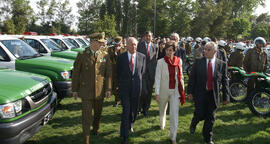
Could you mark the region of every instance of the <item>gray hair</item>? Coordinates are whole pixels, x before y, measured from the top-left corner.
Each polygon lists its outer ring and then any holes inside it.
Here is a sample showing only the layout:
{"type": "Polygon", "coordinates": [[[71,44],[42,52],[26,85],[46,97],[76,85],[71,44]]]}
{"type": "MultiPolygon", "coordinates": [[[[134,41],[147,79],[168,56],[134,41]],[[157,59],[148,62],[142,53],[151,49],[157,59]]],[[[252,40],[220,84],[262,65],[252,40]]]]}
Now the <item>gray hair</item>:
{"type": "Polygon", "coordinates": [[[207,42],[205,46],[206,47],[211,47],[213,51],[214,50],[217,50],[218,48],[218,47],[216,43],[211,41],[212,42],[207,42]]]}
{"type": "Polygon", "coordinates": [[[178,34],[174,32],[175,33],[173,33],[169,36],[173,36],[177,37],[178,41],[180,40],[179,35],[178,34]]]}
{"type": "Polygon", "coordinates": [[[129,37],[127,41],[127,45],[129,45],[130,41],[134,40],[137,45],[138,43],[138,42],[136,38],[134,37],[129,37]]]}

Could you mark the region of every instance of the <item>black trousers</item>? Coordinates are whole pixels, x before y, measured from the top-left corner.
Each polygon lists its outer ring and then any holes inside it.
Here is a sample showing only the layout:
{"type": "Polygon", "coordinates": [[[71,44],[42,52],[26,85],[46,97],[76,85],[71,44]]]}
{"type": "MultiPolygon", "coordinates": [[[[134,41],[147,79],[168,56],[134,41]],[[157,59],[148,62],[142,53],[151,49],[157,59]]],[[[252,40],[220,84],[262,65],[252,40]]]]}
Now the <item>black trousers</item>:
{"type": "Polygon", "coordinates": [[[142,92],[141,96],[140,97],[140,110],[142,110],[144,112],[148,112],[149,108],[150,108],[152,96],[154,81],[151,81],[150,78],[146,78],[145,84],[144,82],[143,84],[143,88],[144,86],[147,90],[147,92],[142,92]]]}
{"type": "Polygon", "coordinates": [[[213,91],[207,91],[204,97],[199,100],[195,100],[195,110],[194,115],[192,120],[192,124],[197,125],[198,122],[204,120],[203,131],[203,135],[205,142],[210,142],[208,141],[212,140],[213,132],[213,127],[215,119],[215,112],[217,108],[215,104],[214,95],[213,96],[213,91]]]}

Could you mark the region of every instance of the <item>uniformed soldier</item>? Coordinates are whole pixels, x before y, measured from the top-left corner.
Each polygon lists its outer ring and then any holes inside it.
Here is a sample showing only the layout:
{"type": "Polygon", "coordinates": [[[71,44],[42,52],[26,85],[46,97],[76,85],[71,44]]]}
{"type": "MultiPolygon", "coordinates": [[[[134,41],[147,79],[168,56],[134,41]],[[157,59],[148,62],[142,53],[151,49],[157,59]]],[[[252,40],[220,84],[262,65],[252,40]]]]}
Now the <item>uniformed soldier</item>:
{"type": "Polygon", "coordinates": [[[224,51],[224,47],[228,44],[223,40],[219,40],[218,43],[218,49],[216,55],[217,58],[227,63],[228,61],[227,54],[225,50],[224,51]]]}
{"type": "Polygon", "coordinates": [[[228,65],[231,66],[240,67],[238,68],[243,67],[243,63],[244,57],[245,56],[243,52],[243,51],[246,47],[246,45],[242,42],[238,42],[240,43],[237,43],[235,48],[236,50],[231,54],[229,59],[228,61],[228,65]]]}
{"type": "Polygon", "coordinates": [[[194,58],[200,58],[204,56],[204,48],[206,43],[207,42],[203,41],[202,40],[201,45],[199,48],[195,49],[194,50],[194,58]]]}
{"type": "Polygon", "coordinates": [[[74,63],[74,68],[72,76],[72,88],[73,94],[75,101],[79,96],[82,101],[82,125],[84,140],[84,144],[89,144],[90,128],[91,124],[93,124],[93,129],[94,135],[98,135],[99,124],[101,116],[102,108],[103,101],[105,96],[110,97],[112,75],[111,70],[111,64],[109,56],[107,52],[100,49],[101,46],[104,45],[105,40],[103,34],[99,33],[94,33],[89,36],[91,39],[91,47],[86,48],[84,51],[79,53],[74,63]],[[92,116],[92,110],[94,110],[94,116],[92,116]]]}
{"type": "Polygon", "coordinates": [[[192,52],[192,47],[191,43],[192,39],[191,37],[188,37],[187,40],[185,47],[186,51],[186,54],[189,56],[191,56],[192,52]]]}
{"type": "Polygon", "coordinates": [[[196,45],[194,46],[194,50],[195,50],[201,47],[202,38],[198,37],[194,40],[196,40],[196,45]]]}
{"type": "Polygon", "coordinates": [[[112,92],[115,97],[115,102],[114,106],[118,106],[120,104],[120,100],[121,100],[119,96],[118,85],[118,80],[116,70],[116,64],[117,56],[122,53],[126,51],[127,50],[123,47],[122,42],[122,37],[120,36],[116,36],[118,37],[114,38],[113,46],[109,48],[108,52],[110,56],[110,58],[112,65],[112,92]]]}
{"type": "MultiPolygon", "coordinates": [[[[261,37],[257,37],[254,41],[256,47],[249,49],[246,54],[244,60],[243,64],[244,68],[244,69],[247,73],[256,72],[265,72],[267,67],[267,54],[263,48],[264,47],[266,43],[265,39],[261,37]]],[[[248,80],[247,95],[248,97],[252,91],[255,87],[256,89],[256,79],[254,78],[252,78],[248,80]]]]}

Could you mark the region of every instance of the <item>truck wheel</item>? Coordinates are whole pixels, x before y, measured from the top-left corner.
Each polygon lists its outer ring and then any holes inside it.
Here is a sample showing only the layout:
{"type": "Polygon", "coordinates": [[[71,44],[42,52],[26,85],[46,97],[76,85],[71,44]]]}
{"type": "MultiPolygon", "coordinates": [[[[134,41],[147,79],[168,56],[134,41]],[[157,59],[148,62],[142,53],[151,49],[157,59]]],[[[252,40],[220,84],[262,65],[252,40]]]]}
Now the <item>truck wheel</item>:
{"type": "Polygon", "coordinates": [[[269,117],[270,115],[270,91],[266,89],[255,89],[250,95],[248,99],[248,106],[251,112],[258,116],[269,117]]]}
{"type": "Polygon", "coordinates": [[[247,90],[247,88],[246,84],[242,83],[244,82],[238,81],[232,81],[231,83],[230,81],[230,86],[229,86],[231,93],[230,98],[231,102],[242,102],[246,100],[247,98],[246,94],[247,90]]]}

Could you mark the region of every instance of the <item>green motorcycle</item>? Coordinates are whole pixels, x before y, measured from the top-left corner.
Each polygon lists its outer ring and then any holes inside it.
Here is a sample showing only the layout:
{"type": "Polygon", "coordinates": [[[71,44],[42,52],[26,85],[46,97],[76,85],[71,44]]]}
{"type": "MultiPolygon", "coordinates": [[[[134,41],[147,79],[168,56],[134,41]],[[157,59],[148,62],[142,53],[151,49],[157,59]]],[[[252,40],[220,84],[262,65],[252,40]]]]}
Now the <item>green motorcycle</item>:
{"type": "Polygon", "coordinates": [[[247,102],[248,106],[252,113],[253,113],[256,115],[265,117],[270,116],[270,89],[269,91],[270,85],[270,77],[266,74],[256,72],[252,72],[254,73],[249,74],[256,78],[256,86],[259,88],[255,88],[251,93],[247,100],[247,102]]]}
{"type": "Polygon", "coordinates": [[[230,80],[229,82],[229,86],[231,93],[230,98],[231,102],[242,102],[246,100],[247,98],[246,94],[247,90],[247,82],[249,78],[245,71],[242,69],[238,67],[228,67],[228,76],[230,80]]]}

